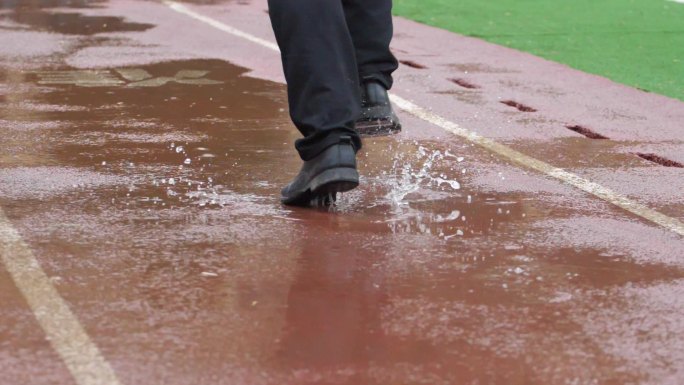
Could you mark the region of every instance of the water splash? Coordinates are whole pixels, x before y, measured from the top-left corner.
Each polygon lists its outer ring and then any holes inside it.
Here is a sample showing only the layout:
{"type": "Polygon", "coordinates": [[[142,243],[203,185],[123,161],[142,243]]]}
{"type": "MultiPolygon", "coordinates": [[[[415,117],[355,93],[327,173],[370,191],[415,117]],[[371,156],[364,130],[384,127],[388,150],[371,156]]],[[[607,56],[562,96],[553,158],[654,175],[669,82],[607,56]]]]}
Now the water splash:
{"type": "Polygon", "coordinates": [[[443,185],[449,186],[452,190],[456,191],[461,189],[461,185],[457,180],[448,178],[446,174],[433,175],[433,167],[439,162],[443,160],[447,157],[454,157],[448,151],[444,152],[437,150],[429,150],[425,147],[419,146],[416,154],[417,168],[412,164],[411,159],[406,159],[400,152],[393,162],[391,174],[388,183],[390,189],[384,197],[396,208],[406,207],[410,203],[405,198],[410,194],[425,188],[439,188],[443,185]]]}
{"type": "Polygon", "coordinates": [[[391,169],[375,180],[376,188],[386,189],[386,193],[375,205],[380,206],[389,206],[389,212],[384,212],[385,218],[378,221],[378,223],[385,223],[393,233],[417,233],[433,235],[445,240],[455,237],[463,236],[466,227],[465,218],[459,210],[442,211],[443,206],[437,202],[462,197],[460,182],[447,174],[460,175],[456,166],[464,159],[447,152],[416,144],[416,151],[407,151],[403,149],[391,149],[393,157],[391,169]]]}

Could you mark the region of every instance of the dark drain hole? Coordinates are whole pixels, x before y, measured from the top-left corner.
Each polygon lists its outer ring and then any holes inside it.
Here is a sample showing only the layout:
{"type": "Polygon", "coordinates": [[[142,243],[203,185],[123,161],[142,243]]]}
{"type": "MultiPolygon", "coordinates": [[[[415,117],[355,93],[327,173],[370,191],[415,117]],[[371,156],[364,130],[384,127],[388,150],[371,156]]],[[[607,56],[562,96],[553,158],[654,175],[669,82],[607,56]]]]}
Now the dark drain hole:
{"type": "Polygon", "coordinates": [[[652,153],[636,153],[637,156],[648,161],[658,164],[662,166],[669,167],[684,168],[684,165],[678,162],[667,159],[652,153]]]}
{"type": "Polygon", "coordinates": [[[609,139],[609,138],[605,136],[595,132],[592,130],[588,128],[578,125],[567,125],[566,128],[578,133],[588,138],[593,139],[609,139]]]}
{"type": "Polygon", "coordinates": [[[400,60],[400,63],[413,68],[420,69],[427,69],[427,67],[426,66],[415,62],[410,60],[400,60]]]}
{"type": "Polygon", "coordinates": [[[511,100],[507,100],[505,101],[501,101],[501,103],[517,109],[520,111],[525,112],[537,112],[537,110],[533,108],[517,102],[511,100]]]}
{"type": "Polygon", "coordinates": [[[449,79],[451,82],[456,84],[464,88],[471,89],[478,89],[481,87],[467,81],[463,79],[458,79],[454,78],[456,79],[449,79]]]}

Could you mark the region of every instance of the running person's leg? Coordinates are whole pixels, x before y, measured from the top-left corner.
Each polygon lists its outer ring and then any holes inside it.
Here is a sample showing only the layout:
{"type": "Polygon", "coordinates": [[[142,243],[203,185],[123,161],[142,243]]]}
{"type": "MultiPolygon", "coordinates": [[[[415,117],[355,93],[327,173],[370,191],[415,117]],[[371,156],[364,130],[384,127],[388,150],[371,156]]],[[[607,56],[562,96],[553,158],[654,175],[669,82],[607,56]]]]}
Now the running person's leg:
{"type": "Polygon", "coordinates": [[[304,137],[296,142],[295,146],[304,162],[304,166],[295,180],[283,190],[283,202],[289,204],[307,204],[308,200],[324,194],[345,191],[358,185],[358,175],[356,171],[355,152],[361,148],[361,141],[354,127],[354,121],[361,114],[358,70],[354,48],[346,20],[341,0],[269,0],[269,11],[274,32],[281,51],[284,71],[287,83],[291,119],[304,137]]]}
{"type": "Polygon", "coordinates": [[[338,142],[341,135],[351,136],[359,148],[361,143],[354,130],[353,124],[360,112],[357,65],[355,59],[354,48],[346,22],[341,0],[268,0],[269,11],[274,32],[281,51],[284,71],[287,83],[291,118],[304,137],[295,144],[303,160],[309,160],[330,145],[338,142]]]}
{"type": "Polygon", "coordinates": [[[363,105],[362,113],[356,125],[357,131],[363,134],[372,134],[392,132],[400,130],[401,126],[391,107],[387,93],[393,84],[392,74],[398,67],[398,62],[390,50],[390,44],[393,35],[392,8],[392,0],[342,0],[348,27],[350,31],[355,49],[359,75],[361,80],[363,105]]]}
{"type": "Polygon", "coordinates": [[[342,0],[347,23],[355,49],[359,74],[362,80],[375,80],[380,82],[389,90],[393,83],[392,74],[398,67],[398,62],[390,50],[390,45],[393,35],[393,24],[391,12],[392,8],[392,0],[342,0]]]}

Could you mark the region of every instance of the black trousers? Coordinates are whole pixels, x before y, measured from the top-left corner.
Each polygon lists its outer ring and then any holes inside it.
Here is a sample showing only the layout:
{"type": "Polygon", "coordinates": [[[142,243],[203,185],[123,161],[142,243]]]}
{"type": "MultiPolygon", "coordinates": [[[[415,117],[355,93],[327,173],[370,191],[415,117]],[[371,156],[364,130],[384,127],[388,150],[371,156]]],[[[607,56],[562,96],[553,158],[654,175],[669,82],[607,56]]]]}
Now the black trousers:
{"type": "Polygon", "coordinates": [[[302,159],[309,160],[331,145],[338,143],[341,136],[351,136],[360,150],[362,142],[354,129],[354,122],[361,114],[360,82],[367,80],[381,81],[388,89],[392,87],[392,74],[398,67],[397,60],[390,51],[389,47],[393,32],[391,12],[393,0],[268,0],[269,12],[276,39],[281,50],[284,72],[287,83],[291,119],[304,137],[298,140],[295,145],[302,159]]]}

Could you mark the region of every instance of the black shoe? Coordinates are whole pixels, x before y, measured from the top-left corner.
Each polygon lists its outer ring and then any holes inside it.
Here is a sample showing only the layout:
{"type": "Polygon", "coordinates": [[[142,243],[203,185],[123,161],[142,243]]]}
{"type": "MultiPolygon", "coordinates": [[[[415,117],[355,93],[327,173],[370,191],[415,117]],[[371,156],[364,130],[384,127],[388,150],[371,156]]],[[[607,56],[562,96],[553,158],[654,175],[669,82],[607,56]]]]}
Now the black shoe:
{"type": "Polygon", "coordinates": [[[360,135],[367,136],[373,136],[393,134],[401,131],[402,126],[398,118],[392,108],[387,91],[382,84],[376,81],[369,81],[362,84],[361,88],[362,102],[362,115],[356,122],[356,129],[360,135]]]}
{"type": "Polygon", "coordinates": [[[328,148],[311,160],[305,161],[299,173],[291,183],[281,190],[281,202],[286,205],[307,206],[319,202],[332,203],[336,197],[336,193],[349,191],[359,186],[359,175],[356,168],[356,152],[350,136],[342,136],[340,143],[328,148]]]}

